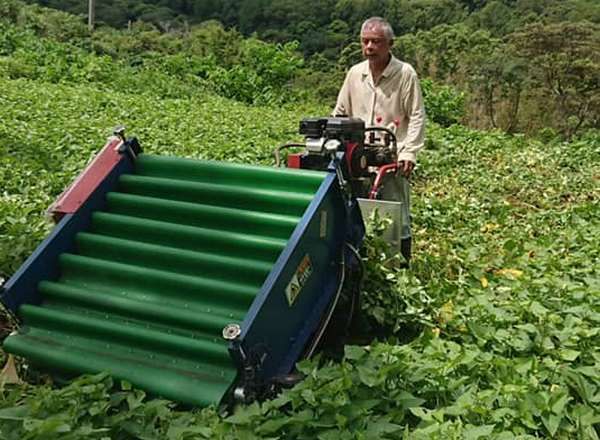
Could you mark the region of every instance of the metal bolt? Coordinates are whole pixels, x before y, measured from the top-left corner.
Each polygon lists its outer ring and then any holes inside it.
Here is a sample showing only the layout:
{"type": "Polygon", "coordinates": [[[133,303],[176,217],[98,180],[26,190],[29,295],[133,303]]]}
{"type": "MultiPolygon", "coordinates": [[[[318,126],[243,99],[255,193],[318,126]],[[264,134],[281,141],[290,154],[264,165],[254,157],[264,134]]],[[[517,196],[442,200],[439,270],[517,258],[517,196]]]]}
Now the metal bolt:
{"type": "Polygon", "coordinates": [[[234,323],[226,325],[223,329],[222,334],[222,335],[224,339],[229,340],[233,340],[238,337],[241,333],[241,329],[239,325],[237,324],[232,324],[234,323]]]}
{"type": "Polygon", "coordinates": [[[235,387],[233,395],[234,395],[234,399],[240,402],[244,402],[245,400],[245,389],[242,387],[235,387]]]}

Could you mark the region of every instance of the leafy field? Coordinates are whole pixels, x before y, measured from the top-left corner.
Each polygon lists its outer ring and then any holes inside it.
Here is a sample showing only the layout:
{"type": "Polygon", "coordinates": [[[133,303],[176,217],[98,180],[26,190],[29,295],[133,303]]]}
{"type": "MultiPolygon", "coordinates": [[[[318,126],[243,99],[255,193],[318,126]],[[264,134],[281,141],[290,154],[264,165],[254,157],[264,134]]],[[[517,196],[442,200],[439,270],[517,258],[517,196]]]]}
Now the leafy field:
{"type": "MultiPolygon", "coordinates": [[[[60,390],[47,385],[5,386],[0,397],[0,431],[4,438],[295,438],[597,438],[600,421],[600,291],[598,279],[598,244],[600,240],[598,189],[600,136],[592,134],[570,143],[537,141],[494,133],[473,132],[456,125],[444,130],[431,125],[428,142],[414,180],[415,263],[410,272],[389,268],[390,257],[375,236],[368,247],[368,277],[363,287],[365,313],[386,337],[367,346],[347,346],[343,362],[304,362],[300,367],[308,378],[273,401],[241,408],[229,417],[219,416],[215,409],[189,412],[163,400],[147,400],[143,393],[103,376],[81,379],[60,390]]],[[[294,138],[298,119],[308,114],[323,114],[327,109],[312,107],[286,109],[248,106],[208,95],[203,98],[157,99],[148,94],[105,93],[90,86],[54,85],[25,80],[0,80],[0,150],[2,192],[0,202],[0,269],[6,273],[13,272],[50,228],[42,215],[47,206],[102,144],[111,127],[124,122],[150,152],[256,163],[271,163],[270,151],[278,143],[294,138]]]]}
{"type": "Polygon", "coordinates": [[[115,126],[121,124],[129,128],[128,135],[136,135],[147,152],[199,158],[207,158],[240,162],[273,163],[272,149],[277,145],[296,136],[299,119],[303,114],[322,114],[326,110],[315,106],[290,110],[260,107],[251,107],[211,95],[202,98],[180,99],[160,99],[148,94],[131,95],[112,91],[102,91],[89,86],[73,86],[46,84],[23,80],[1,81],[0,105],[3,123],[0,127],[0,179],[2,183],[0,231],[0,272],[7,273],[15,270],[27,254],[48,230],[43,219],[44,211],[103,145],[115,126]]]}
{"type": "MultiPolygon", "coordinates": [[[[600,438],[600,206],[600,131],[590,131],[566,142],[549,135],[545,140],[429,124],[427,144],[413,179],[413,209],[416,250],[411,271],[394,269],[395,260],[376,233],[382,224],[376,222],[363,252],[367,269],[362,306],[368,328],[354,338],[364,344],[345,347],[344,360],[313,359],[298,366],[307,379],[271,401],[242,407],[227,416],[214,409],[190,410],[160,399],[150,399],[141,391],[103,375],[80,378],[65,387],[56,387],[22,369],[32,384],[0,386],[0,439],[190,439],[194,438],[365,439],[390,438],[425,439],[600,438]]],[[[91,54],[81,48],[38,39],[31,29],[2,28],[0,24],[0,274],[12,274],[51,228],[44,211],[101,147],[115,125],[124,124],[148,152],[237,162],[271,164],[273,147],[295,138],[299,119],[329,113],[329,107],[297,99],[282,106],[247,105],[215,94],[220,90],[192,75],[186,59],[152,54],[147,70],[132,67],[131,59],[117,61],[91,54]]],[[[444,117],[458,112],[460,96],[447,90],[434,92],[428,97],[429,113],[444,124],[457,119],[444,117]]],[[[244,86],[243,78],[220,66],[222,76],[214,84],[244,86]]],[[[268,53],[274,49],[252,42],[248,47],[268,53]]],[[[7,322],[2,324],[2,337],[11,329],[7,322]]]]}

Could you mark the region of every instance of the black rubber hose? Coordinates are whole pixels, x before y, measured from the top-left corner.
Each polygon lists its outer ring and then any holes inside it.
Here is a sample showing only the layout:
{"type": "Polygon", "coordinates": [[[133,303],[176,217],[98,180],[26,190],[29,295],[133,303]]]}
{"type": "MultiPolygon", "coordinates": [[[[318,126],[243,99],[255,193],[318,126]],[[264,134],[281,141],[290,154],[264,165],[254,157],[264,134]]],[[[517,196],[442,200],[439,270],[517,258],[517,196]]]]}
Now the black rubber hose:
{"type": "Polygon", "coordinates": [[[357,260],[359,267],[358,286],[352,291],[351,307],[346,324],[345,329],[346,333],[348,333],[354,317],[354,313],[360,313],[360,293],[362,281],[365,273],[365,267],[359,252],[352,244],[346,242],[345,244],[350,250],[354,255],[357,260]],[[358,310],[355,309],[358,307],[358,310]]]}

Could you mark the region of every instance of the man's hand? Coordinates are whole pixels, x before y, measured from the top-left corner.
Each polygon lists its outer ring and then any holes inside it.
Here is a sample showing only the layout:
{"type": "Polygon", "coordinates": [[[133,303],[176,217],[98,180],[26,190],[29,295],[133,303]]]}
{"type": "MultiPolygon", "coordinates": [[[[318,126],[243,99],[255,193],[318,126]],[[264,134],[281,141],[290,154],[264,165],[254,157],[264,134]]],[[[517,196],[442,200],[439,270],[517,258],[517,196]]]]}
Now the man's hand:
{"type": "Polygon", "coordinates": [[[411,161],[405,160],[403,160],[398,162],[398,172],[402,174],[404,177],[409,178],[411,174],[415,164],[411,161]]]}

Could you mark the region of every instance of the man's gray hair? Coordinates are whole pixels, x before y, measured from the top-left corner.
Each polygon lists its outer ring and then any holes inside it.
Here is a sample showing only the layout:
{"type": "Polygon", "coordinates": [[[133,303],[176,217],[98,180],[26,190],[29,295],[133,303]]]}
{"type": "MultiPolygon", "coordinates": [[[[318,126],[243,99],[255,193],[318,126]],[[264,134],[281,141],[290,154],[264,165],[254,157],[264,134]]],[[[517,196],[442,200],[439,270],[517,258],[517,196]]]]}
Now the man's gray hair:
{"type": "Polygon", "coordinates": [[[381,17],[371,17],[364,21],[361,27],[361,34],[368,28],[380,28],[383,32],[385,37],[391,42],[394,38],[394,32],[389,22],[381,17]]]}

